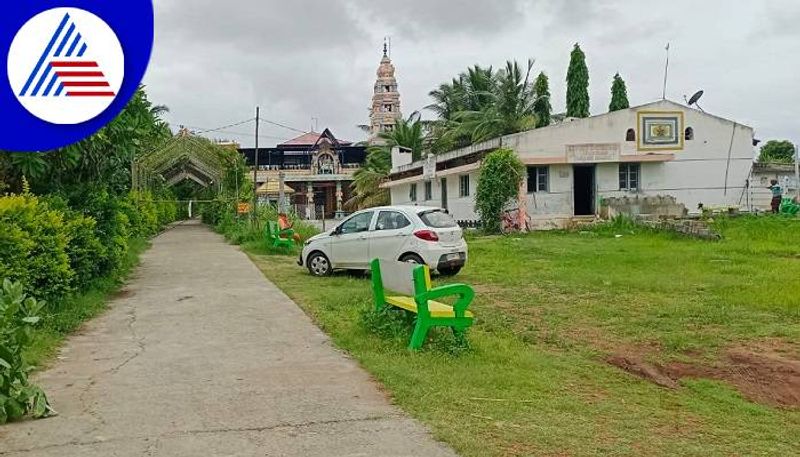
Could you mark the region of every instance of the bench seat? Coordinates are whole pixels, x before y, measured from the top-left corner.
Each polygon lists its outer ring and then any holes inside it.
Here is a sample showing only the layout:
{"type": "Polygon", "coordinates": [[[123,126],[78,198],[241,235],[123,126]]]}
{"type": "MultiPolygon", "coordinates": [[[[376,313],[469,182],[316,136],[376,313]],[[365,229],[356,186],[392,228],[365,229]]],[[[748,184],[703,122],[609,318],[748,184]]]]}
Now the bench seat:
{"type": "MultiPolygon", "coordinates": [[[[453,307],[436,301],[429,301],[428,306],[431,317],[438,318],[454,318],[455,314],[453,307]]],[[[387,303],[414,313],[417,313],[417,305],[413,297],[403,296],[387,296],[385,299],[387,303]]],[[[465,318],[474,318],[473,312],[465,311],[465,318]]]]}

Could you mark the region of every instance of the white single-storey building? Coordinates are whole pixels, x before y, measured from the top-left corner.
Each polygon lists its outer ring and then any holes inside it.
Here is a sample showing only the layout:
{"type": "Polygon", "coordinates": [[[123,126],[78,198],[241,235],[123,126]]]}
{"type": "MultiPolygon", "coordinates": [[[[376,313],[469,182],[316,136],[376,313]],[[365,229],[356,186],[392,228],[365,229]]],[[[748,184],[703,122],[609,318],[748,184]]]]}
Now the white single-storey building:
{"type": "Polygon", "coordinates": [[[536,228],[563,227],[576,218],[591,217],[617,212],[644,214],[668,214],[697,211],[699,206],[746,206],[747,184],[754,158],[754,130],[750,127],[666,100],[583,119],[570,119],[555,125],[503,137],[411,163],[410,153],[393,152],[391,178],[384,186],[390,189],[392,205],[432,205],[446,207],[457,220],[468,223],[479,219],[474,209],[474,198],[479,178],[480,161],[488,153],[501,147],[515,150],[527,171],[520,194],[520,204],[536,228]]]}

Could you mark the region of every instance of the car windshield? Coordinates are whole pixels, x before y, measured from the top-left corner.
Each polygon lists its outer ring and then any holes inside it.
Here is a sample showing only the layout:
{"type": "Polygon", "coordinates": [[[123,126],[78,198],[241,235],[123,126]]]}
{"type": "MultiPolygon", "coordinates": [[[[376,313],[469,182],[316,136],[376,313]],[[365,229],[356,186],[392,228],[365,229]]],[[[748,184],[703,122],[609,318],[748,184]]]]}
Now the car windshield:
{"type": "Polygon", "coordinates": [[[448,214],[440,210],[431,210],[419,214],[420,219],[429,227],[434,228],[454,228],[458,226],[454,219],[448,214]]]}

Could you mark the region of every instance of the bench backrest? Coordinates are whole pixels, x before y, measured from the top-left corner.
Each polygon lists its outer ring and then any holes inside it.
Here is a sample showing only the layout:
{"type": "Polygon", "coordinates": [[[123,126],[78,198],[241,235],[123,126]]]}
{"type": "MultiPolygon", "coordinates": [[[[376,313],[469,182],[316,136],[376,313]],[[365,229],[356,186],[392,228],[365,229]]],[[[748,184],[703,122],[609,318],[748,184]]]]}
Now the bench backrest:
{"type": "Polygon", "coordinates": [[[269,238],[277,238],[279,233],[278,226],[277,222],[271,221],[267,221],[266,228],[266,233],[269,238]]]}
{"type": "Polygon", "coordinates": [[[381,282],[382,289],[392,291],[413,297],[417,295],[420,291],[425,291],[429,290],[431,286],[429,269],[427,266],[410,263],[391,260],[375,259],[372,266],[373,279],[381,282]]]}

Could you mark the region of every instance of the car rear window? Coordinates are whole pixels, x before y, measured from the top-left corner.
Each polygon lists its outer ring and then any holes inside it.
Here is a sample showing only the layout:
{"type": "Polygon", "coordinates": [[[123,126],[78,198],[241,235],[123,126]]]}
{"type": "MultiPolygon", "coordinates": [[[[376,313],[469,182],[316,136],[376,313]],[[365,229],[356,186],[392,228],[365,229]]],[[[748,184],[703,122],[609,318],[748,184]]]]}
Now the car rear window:
{"type": "Polygon", "coordinates": [[[450,215],[440,210],[434,210],[432,211],[427,211],[419,214],[420,219],[429,227],[434,228],[454,228],[459,226],[450,215]]]}

